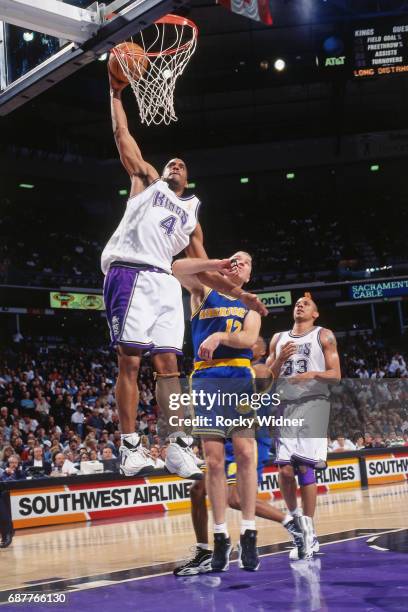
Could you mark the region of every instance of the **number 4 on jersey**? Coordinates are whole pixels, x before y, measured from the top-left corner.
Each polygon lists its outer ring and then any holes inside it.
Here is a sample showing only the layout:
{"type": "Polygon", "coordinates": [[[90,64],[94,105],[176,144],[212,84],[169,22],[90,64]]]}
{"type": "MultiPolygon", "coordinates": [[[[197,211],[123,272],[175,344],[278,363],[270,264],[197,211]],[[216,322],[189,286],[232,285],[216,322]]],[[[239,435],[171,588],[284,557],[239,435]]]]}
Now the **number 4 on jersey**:
{"type": "Polygon", "coordinates": [[[177,220],[177,218],[173,215],[167,217],[160,222],[160,226],[164,228],[166,235],[170,236],[170,235],[174,233],[177,220]]]}

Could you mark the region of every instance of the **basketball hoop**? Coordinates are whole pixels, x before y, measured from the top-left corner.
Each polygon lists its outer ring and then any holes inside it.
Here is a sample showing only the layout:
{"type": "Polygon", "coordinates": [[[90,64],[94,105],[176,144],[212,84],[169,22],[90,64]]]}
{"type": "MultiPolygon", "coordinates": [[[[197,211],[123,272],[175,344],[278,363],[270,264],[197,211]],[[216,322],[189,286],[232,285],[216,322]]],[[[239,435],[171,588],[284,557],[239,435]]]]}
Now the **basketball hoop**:
{"type": "Polygon", "coordinates": [[[167,125],[172,121],[178,121],[174,109],[174,91],[177,78],[182,74],[196,47],[198,28],[191,20],[175,15],[167,15],[156,21],[149,29],[139,33],[137,41],[132,39],[127,51],[126,44],[121,44],[122,52],[115,47],[112,51],[115,55],[125,75],[130,83],[138,104],[141,122],[149,125],[153,123],[157,125],[163,123],[167,125]],[[130,46],[135,43],[143,49],[144,55],[134,55],[130,46]]]}

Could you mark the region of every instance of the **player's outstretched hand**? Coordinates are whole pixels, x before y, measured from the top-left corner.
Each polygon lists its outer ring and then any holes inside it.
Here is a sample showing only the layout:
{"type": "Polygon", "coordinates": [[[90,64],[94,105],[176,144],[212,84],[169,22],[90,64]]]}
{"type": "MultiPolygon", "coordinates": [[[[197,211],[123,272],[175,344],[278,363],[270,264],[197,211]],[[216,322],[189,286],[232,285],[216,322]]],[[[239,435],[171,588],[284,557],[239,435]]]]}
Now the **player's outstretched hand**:
{"type": "Polygon", "coordinates": [[[212,264],[211,271],[217,271],[221,273],[231,272],[234,273],[237,269],[237,261],[234,259],[214,259],[207,262],[212,264]]]}
{"type": "Polygon", "coordinates": [[[246,292],[242,293],[239,298],[250,310],[258,312],[262,316],[268,316],[268,311],[264,304],[260,301],[256,295],[246,292]]]}

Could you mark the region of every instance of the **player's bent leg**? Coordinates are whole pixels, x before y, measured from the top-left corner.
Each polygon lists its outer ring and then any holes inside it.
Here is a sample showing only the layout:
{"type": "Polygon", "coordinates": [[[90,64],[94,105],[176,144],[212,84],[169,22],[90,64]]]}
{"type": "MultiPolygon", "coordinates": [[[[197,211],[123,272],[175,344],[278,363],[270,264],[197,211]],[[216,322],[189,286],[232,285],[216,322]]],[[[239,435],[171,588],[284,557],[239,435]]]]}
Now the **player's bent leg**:
{"type": "Polygon", "coordinates": [[[184,478],[195,479],[203,479],[203,474],[197,465],[196,458],[191,448],[193,441],[193,437],[189,436],[181,429],[181,425],[170,426],[170,417],[175,417],[178,423],[181,423],[182,411],[182,406],[180,404],[177,410],[170,410],[170,397],[176,398],[181,396],[181,390],[176,355],[173,353],[161,353],[153,356],[153,364],[155,369],[156,387],[156,398],[160,409],[166,419],[172,432],[169,437],[170,444],[167,450],[165,465],[169,472],[176,474],[184,478]]]}
{"type": "Polygon", "coordinates": [[[241,508],[242,518],[240,541],[238,548],[238,563],[240,568],[250,571],[256,571],[260,564],[257,549],[257,532],[255,526],[255,511],[257,492],[257,476],[255,456],[255,441],[250,432],[246,435],[247,432],[238,432],[232,436],[235,457],[237,465],[237,486],[241,508]]]}
{"type": "Polygon", "coordinates": [[[222,437],[216,438],[206,438],[202,439],[204,449],[207,471],[206,477],[208,494],[212,507],[214,527],[214,549],[211,564],[212,571],[216,572],[221,571],[226,571],[229,567],[230,555],[232,551],[232,546],[225,520],[227,502],[226,483],[224,467],[225,463],[224,441],[222,437]]]}
{"type": "Polygon", "coordinates": [[[201,573],[206,573],[211,571],[211,566],[212,552],[209,548],[208,543],[208,515],[206,503],[206,496],[205,479],[194,483],[190,490],[192,520],[197,542],[193,554],[192,558],[177,568],[173,572],[175,576],[182,576],[195,575],[201,573]]]}
{"type": "Polygon", "coordinates": [[[303,512],[298,508],[297,499],[297,486],[294,467],[290,464],[284,465],[279,465],[279,482],[280,490],[287,506],[289,514],[285,519],[284,525],[292,537],[294,546],[289,555],[291,559],[298,558],[304,558],[306,553],[305,550],[305,544],[304,529],[301,524],[300,520],[303,512]]]}
{"type": "Polygon", "coordinates": [[[118,409],[121,427],[121,439],[120,454],[121,460],[120,469],[121,473],[129,476],[144,473],[149,473],[155,470],[154,465],[147,451],[141,444],[139,435],[135,432],[136,420],[136,414],[139,397],[138,386],[137,382],[141,358],[141,350],[133,347],[119,345],[117,349],[118,358],[119,374],[117,380],[115,393],[118,409]]]}

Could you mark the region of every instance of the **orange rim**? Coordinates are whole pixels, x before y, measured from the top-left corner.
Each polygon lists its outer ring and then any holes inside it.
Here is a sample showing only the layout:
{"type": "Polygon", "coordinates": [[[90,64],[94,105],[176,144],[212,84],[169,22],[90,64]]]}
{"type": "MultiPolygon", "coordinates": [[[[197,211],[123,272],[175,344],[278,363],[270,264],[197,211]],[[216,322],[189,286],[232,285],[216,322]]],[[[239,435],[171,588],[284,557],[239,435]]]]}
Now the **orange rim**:
{"type": "MultiPolygon", "coordinates": [[[[156,24],[166,24],[173,25],[186,26],[190,27],[192,31],[192,35],[191,39],[179,47],[174,49],[156,52],[145,52],[142,57],[157,57],[161,55],[170,55],[178,53],[189,47],[198,36],[198,28],[196,24],[192,21],[184,17],[169,14],[153,22],[156,24]]],[[[133,56],[133,54],[124,52],[123,55],[133,56]]],[[[112,50],[115,52],[115,49],[112,50]]]]}

